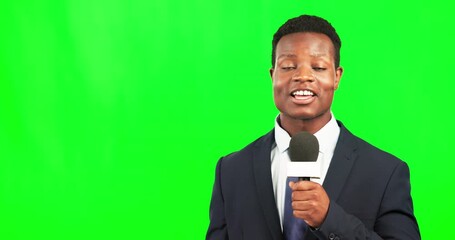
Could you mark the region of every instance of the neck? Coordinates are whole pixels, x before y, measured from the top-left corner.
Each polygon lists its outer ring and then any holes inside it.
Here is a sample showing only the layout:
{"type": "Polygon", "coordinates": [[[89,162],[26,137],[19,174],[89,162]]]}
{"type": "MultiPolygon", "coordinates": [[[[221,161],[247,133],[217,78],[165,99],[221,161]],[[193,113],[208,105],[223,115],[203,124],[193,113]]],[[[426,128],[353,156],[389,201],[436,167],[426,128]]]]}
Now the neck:
{"type": "Polygon", "coordinates": [[[281,113],[279,117],[280,122],[279,122],[281,127],[288,132],[291,137],[295,135],[297,133],[303,131],[310,132],[308,133],[314,134],[317,132],[327,124],[331,119],[331,114],[328,114],[322,115],[318,117],[310,119],[297,119],[285,117],[281,113]]]}

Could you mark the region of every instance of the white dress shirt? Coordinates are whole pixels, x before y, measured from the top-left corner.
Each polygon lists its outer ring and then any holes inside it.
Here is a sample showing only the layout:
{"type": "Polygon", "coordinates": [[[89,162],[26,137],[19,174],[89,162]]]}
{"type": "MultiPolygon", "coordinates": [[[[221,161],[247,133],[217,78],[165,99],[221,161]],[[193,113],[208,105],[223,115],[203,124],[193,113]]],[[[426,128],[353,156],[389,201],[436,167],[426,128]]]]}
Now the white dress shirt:
{"type": "MultiPolygon", "coordinates": [[[[279,116],[275,119],[275,127],[274,131],[275,135],[275,143],[272,148],[271,153],[271,168],[273,187],[276,202],[281,224],[283,223],[284,211],[284,204],[286,188],[287,170],[287,164],[290,160],[288,153],[289,143],[291,139],[289,135],[279,124],[277,120],[279,116]]],[[[316,182],[322,185],[328,170],[330,163],[332,159],[340,131],[340,129],[332,113],[331,115],[331,120],[322,128],[314,134],[319,143],[319,153],[317,161],[320,163],[322,168],[321,173],[321,178],[319,179],[312,178],[311,181],[316,182]]]]}

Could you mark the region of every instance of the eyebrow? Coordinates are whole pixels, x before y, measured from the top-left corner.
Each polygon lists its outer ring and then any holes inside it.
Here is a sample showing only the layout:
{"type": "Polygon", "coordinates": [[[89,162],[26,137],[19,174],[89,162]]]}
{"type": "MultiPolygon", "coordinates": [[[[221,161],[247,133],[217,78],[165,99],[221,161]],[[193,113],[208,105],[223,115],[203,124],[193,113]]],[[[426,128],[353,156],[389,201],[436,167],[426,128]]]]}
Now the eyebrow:
{"type": "Polygon", "coordinates": [[[284,57],[291,58],[295,58],[298,56],[294,54],[282,54],[280,55],[279,55],[277,59],[286,58],[284,57]]]}
{"type": "Polygon", "coordinates": [[[315,57],[324,57],[328,55],[325,53],[311,53],[310,56],[315,57]]]}
{"type": "MultiPolygon", "coordinates": [[[[295,58],[298,56],[295,54],[282,54],[280,55],[279,55],[277,59],[286,58],[295,58]]],[[[325,53],[311,53],[310,56],[313,57],[324,57],[328,55],[325,53]]]]}

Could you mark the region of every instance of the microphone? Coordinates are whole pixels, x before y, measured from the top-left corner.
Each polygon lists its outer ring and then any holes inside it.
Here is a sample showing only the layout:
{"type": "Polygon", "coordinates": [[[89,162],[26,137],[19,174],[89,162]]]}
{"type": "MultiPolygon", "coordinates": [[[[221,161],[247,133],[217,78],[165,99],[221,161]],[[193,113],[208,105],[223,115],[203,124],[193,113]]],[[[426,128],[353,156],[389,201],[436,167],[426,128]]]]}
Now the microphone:
{"type": "Polygon", "coordinates": [[[309,181],[311,177],[316,178],[321,178],[321,168],[320,164],[317,160],[319,153],[319,144],[317,138],[312,134],[308,132],[303,131],[296,134],[291,138],[289,146],[289,155],[291,162],[288,162],[287,167],[287,177],[299,177],[299,180],[305,180],[309,181]]]}

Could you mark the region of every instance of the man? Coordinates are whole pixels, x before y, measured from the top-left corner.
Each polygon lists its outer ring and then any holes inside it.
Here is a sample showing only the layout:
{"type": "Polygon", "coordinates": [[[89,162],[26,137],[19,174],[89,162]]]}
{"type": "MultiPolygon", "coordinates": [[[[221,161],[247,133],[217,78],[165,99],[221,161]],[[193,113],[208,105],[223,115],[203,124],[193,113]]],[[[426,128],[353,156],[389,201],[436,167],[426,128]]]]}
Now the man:
{"type": "Polygon", "coordinates": [[[410,194],[409,169],[405,163],[393,156],[376,148],[350,133],[341,122],[335,120],[330,108],[332,103],[334,92],[338,87],[343,71],[339,65],[341,42],[335,30],[326,20],[313,16],[303,15],[289,20],[275,32],[272,44],[272,68],[270,72],[272,79],[275,104],[280,113],[276,120],[274,129],[270,132],[239,151],[222,158],[218,161],[210,209],[210,224],[206,239],[250,239],[254,240],[287,239],[420,239],[419,229],[413,213],[413,206],[410,194]],[[286,164],[289,160],[288,151],[290,138],[300,131],[306,131],[315,135],[320,145],[318,160],[321,164],[323,173],[321,178],[287,183],[286,164]]]}

